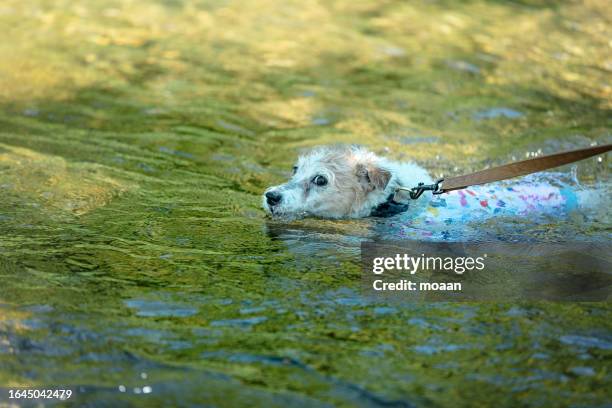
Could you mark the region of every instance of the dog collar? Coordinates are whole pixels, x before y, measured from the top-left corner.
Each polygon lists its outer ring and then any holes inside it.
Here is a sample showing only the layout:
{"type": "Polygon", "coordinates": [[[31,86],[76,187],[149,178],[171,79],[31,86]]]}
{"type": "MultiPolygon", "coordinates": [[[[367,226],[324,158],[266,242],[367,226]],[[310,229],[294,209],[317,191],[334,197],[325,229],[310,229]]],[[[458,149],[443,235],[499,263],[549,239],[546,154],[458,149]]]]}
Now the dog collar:
{"type": "Polygon", "coordinates": [[[395,201],[394,198],[395,194],[393,193],[388,196],[386,201],[373,208],[369,216],[375,217],[379,217],[383,218],[390,217],[403,212],[407,211],[409,206],[407,203],[400,203],[395,201]]]}

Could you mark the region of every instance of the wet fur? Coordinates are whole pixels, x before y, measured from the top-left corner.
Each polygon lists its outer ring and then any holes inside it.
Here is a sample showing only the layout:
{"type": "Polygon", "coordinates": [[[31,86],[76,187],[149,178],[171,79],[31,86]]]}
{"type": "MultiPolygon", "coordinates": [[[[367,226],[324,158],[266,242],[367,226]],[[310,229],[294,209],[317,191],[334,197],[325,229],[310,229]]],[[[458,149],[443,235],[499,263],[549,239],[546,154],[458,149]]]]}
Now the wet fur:
{"type": "Polygon", "coordinates": [[[295,218],[310,216],[325,218],[359,218],[369,216],[373,209],[387,200],[388,196],[394,192],[397,186],[412,186],[420,182],[428,183],[432,180],[424,169],[413,163],[401,163],[382,158],[364,148],[352,146],[344,147],[330,147],[322,146],[314,149],[298,158],[296,172],[288,182],[268,188],[264,193],[263,206],[267,213],[274,217],[295,218]],[[282,200],[278,205],[272,206],[268,205],[265,195],[269,190],[282,194],[282,200]],[[318,175],[326,176],[328,183],[324,186],[316,186],[312,180],[318,175]]]}

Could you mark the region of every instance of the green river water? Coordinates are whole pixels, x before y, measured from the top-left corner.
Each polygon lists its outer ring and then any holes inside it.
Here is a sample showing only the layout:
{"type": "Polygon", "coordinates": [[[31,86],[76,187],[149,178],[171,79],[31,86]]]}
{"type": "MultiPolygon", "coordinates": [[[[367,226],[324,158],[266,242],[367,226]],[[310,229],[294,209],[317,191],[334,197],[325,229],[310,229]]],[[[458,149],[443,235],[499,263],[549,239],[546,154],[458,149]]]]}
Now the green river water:
{"type": "MultiPolygon", "coordinates": [[[[330,143],[359,143],[391,158],[414,160],[436,174],[459,174],[525,157],[534,152],[551,152],[610,141],[612,48],[611,11],[608,1],[377,1],[3,0],[0,4],[0,348],[0,384],[6,387],[69,387],[83,391],[64,404],[70,406],[216,406],[220,407],[359,406],[367,407],[460,406],[604,407],[612,404],[612,309],[608,303],[418,303],[406,306],[365,302],[360,295],[359,242],[374,236],[376,220],[279,222],[266,219],[261,208],[261,191],[286,179],[297,155],[303,148],[330,143]]],[[[609,243],[611,222],[606,210],[539,225],[520,219],[520,240],[560,241],[569,237],[609,243]]],[[[607,183],[610,165],[605,157],[565,168],[584,184],[607,183]]],[[[509,233],[493,220],[482,228],[509,233]]]]}

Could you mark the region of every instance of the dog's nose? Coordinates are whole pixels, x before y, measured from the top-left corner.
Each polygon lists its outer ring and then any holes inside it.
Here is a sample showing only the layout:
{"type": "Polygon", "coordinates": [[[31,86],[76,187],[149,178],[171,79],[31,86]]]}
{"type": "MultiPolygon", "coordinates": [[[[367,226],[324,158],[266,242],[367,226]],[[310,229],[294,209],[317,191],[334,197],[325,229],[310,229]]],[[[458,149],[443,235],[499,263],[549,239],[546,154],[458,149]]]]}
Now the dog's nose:
{"type": "Polygon", "coordinates": [[[282,196],[279,192],[273,191],[269,191],[265,194],[268,205],[272,206],[276,205],[281,201],[282,197],[282,196]]]}

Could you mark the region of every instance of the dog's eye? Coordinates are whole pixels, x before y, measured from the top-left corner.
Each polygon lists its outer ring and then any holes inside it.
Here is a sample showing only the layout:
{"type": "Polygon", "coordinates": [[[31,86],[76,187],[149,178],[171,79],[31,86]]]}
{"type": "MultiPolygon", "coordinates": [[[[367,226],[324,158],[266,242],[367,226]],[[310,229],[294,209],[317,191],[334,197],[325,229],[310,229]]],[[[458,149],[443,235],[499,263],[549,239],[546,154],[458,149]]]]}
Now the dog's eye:
{"type": "Polygon", "coordinates": [[[293,166],[292,171],[293,171],[293,175],[295,175],[298,169],[298,166],[293,166]]]}
{"type": "Polygon", "coordinates": [[[320,175],[318,175],[313,178],[312,182],[318,186],[323,186],[327,184],[327,180],[324,176],[320,175]]]}

